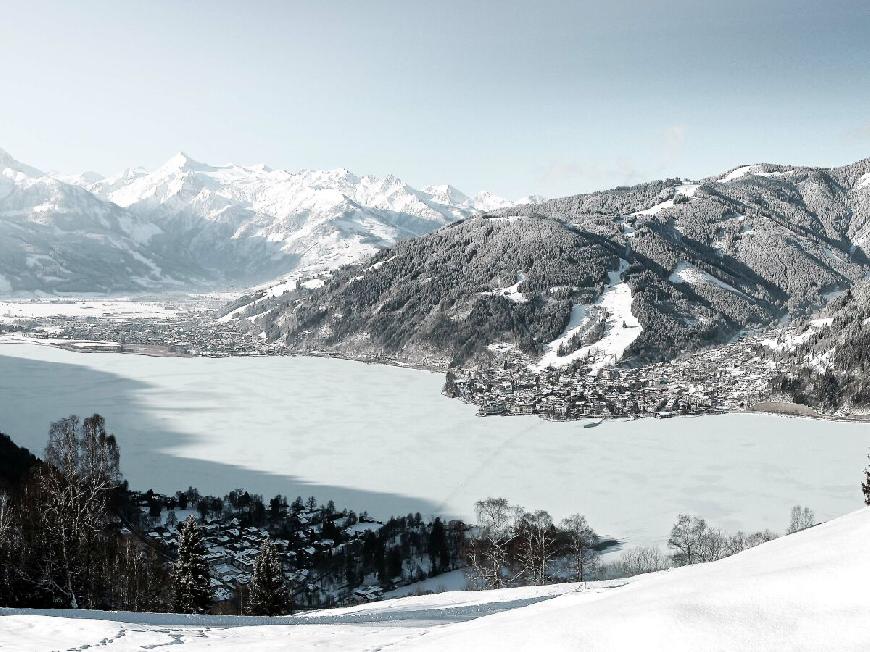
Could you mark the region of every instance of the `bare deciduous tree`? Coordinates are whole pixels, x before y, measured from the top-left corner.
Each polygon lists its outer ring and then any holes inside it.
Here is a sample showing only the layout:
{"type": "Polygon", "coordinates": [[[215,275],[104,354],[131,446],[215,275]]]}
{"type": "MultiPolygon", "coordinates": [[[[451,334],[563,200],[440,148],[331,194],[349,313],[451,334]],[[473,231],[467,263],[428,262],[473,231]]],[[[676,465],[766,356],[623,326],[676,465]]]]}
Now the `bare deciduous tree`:
{"type": "Polygon", "coordinates": [[[87,605],[95,604],[94,581],[101,550],[97,540],[108,524],[110,492],[120,485],[119,453],[115,437],[106,431],[104,418],[96,414],[80,422],[76,415],[51,423],[44,464],[38,471],[38,484],[42,506],[41,517],[51,556],[45,560],[43,578],[50,588],[64,596],[70,607],[77,608],[83,597],[87,605]]]}
{"type": "Polygon", "coordinates": [[[673,527],[667,544],[678,551],[674,554],[674,564],[679,565],[690,565],[701,561],[705,536],[707,532],[707,525],[704,519],[681,514],[673,527]]]}
{"type": "Polygon", "coordinates": [[[568,538],[567,551],[572,572],[576,581],[585,581],[591,571],[593,571],[597,563],[599,555],[594,547],[598,542],[598,536],[587,522],[585,517],[579,514],[573,514],[562,521],[561,526],[568,538]]]}
{"type": "Polygon", "coordinates": [[[14,576],[16,569],[14,561],[15,554],[20,538],[16,530],[11,500],[5,493],[0,492],[0,604],[8,604],[14,597],[14,576]]]}
{"type": "Polygon", "coordinates": [[[790,523],[786,534],[792,534],[815,525],[815,517],[813,511],[807,507],[803,507],[799,505],[795,505],[791,511],[790,523]]]}
{"type": "Polygon", "coordinates": [[[468,546],[468,563],[474,575],[473,579],[487,588],[502,588],[513,580],[510,569],[510,549],[517,535],[518,525],[523,512],[521,508],[510,504],[505,498],[490,498],[474,503],[479,531],[471,539],[468,546]]]}
{"type": "Polygon", "coordinates": [[[549,577],[548,567],[556,555],[556,544],[555,529],[551,516],[545,510],[538,510],[534,512],[525,513],[520,520],[518,530],[520,572],[524,575],[526,584],[543,585],[549,577]]]}
{"type": "Polygon", "coordinates": [[[624,551],[616,565],[620,574],[627,577],[645,573],[649,573],[670,568],[671,562],[668,556],[660,551],[657,547],[637,547],[624,551]]]}

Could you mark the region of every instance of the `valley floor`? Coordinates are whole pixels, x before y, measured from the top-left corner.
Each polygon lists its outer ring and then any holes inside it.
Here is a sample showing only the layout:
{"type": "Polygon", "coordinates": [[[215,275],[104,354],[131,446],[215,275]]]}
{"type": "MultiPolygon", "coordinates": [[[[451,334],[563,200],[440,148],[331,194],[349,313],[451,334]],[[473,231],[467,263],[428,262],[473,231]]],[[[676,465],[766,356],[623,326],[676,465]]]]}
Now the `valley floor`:
{"type": "Polygon", "coordinates": [[[89,612],[45,612],[0,610],[0,649],[27,651],[62,649],[142,650],[176,644],[190,650],[283,650],[288,649],[395,650],[665,650],[669,652],[707,650],[870,650],[870,602],[866,598],[870,566],[865,544],[870,536],[870,509],[864,509],[788,537],[784,537],[720,561],[642,576],[627,582],[552,585],[483,592],[455,592],[397,599],[339,610],[310,612],[292,617],[267,619],[89,612]]]}

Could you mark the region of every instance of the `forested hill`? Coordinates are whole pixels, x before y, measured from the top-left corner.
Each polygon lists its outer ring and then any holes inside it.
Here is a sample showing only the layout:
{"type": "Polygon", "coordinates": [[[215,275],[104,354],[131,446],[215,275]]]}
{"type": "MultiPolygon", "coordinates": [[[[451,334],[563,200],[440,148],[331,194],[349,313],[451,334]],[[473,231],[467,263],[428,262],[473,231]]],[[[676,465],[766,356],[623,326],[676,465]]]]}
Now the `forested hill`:
{"type": "Polygon", "coordinates": [[[6,435],[0,432],[0,491],[7,490],[20,486],[29,470],[38,463],[38,459],[27,449],[18,446],[6,435]]]}
{"type": "Polygon", "coordinates": [[[867,413],[870,408],[870,283],[862,282],[830,303],[825,316],[807,323],[804,331],[791,338],[779,340],[774,346],[780,353],[779,365],[782,371],[776,380],[774,389],[782,393],[784,398],[810,406],[822,412],[841,412],[845,414],[867,413]]]}
{"type": "Polygon", "coordinates": [[[631,364],[660,360],[728,339],[746,327],[771,324],[785,315],[809,315],[824,305],[833,292],[850,288],[868,272],[867,246],[870,235],[870,163],[869,159],[842,168],[822,169],[762,164],[742,167],[698,182],[672,179],[506,209],[451,225],[431,234],[400,243],[362,263],[339,269],[321,288],[295,290],[274,298],[260,292],[230,306],[227,314],[244,326],[297,350],[324,350],[350,356],[383,355],[430,364],[462,363],[496,345],[516,347],[533,357],[544,355],[559,342],[560,356],[599,345],[600,353],[631,364]]]}

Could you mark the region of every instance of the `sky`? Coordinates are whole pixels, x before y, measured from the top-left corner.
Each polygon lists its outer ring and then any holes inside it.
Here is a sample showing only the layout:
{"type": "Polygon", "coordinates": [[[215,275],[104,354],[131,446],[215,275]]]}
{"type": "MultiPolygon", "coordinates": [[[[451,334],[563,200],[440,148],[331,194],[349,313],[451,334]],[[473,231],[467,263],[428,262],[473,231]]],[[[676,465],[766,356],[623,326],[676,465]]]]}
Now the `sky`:
{"type": "Polygon", "coordinates": [[[701,178],[748,162],[772,162],[830,166],[870,157],[870,4],[865,0],[709,0],[429,1],[177,2],[48,2],[30,0],[4,4],[0,29],[0,146],[18,159],[45,170],[74,173],[92,169],[108,175],[133,166],[156,167],[179,150],[208,163],[266,164],[276,168],[348,168],[359,174],[395,174],[415,186],[448,182],[469,193],[485,189],[513,199],[533,192],[553,197],[673,176],[701,178]]]}

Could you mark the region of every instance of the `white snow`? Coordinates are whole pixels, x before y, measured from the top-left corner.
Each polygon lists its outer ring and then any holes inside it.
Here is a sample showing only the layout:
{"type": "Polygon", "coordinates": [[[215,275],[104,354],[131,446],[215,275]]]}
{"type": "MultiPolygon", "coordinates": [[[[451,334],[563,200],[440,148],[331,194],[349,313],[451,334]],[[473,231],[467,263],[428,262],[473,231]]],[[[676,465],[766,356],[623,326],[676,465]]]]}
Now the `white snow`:
{"type": "Polygon", "coordinates": [[[172,319],[177,317],[183,309],[167,301],[139,301],[119,299],[115,300],[95,301],[88,300],[82,301],[37,301],[0,301],[0,322],[8,322],[57,316],[70,317],[98,317],[102,319],[126,319],[135,318],[158,319],[172,319]]]}
{"type": "MultiPolygon", "coordinates": [[[[237,318],[246,310],[261,303],[266,299],[279,297],[288,292],[292,291],[301,286],[311,290],[321,287],[325,284],[324,278],[319,277],[311,278],[305,273],[292,273],[274,282],[251,288],[250,292],[255,293],[262,292],[262,294],[217,319],[216,323],[226,323],[237,318]]],[[[247,318],[251,321],[265,313],[261,311],[247,318]]]]}
{"type": "Polygon", "coordinates": [[[322,287],[325,283],[324,279],[318,278],[314,279],[310,279],[302,281],[301,285],[308,289],[314,289],[322,287]]]}
{"type": "MultiPolygon", "coordinates": [[[[764,339],[760,342],[766,347],[776,351],[791,351],[817,333],[819,330],[828,326],[833,322],[833,318],[817,318],[809,321],[807,328],[802,333],[797,333],[794,329],[786,328],[779,331],[773,336],[764,339]]],[[[829,351],[825,355],[833,353],[829,351]]]]}
{"type": "Polygon", "coordinates": [[[788,537],[782,538],[721,561],[636,578],[621,589],[571,593],[546,602],[464,623],[440,628],[406,646],[406,650],[486,649],[488,642],[499,640],[501,650],[660,650],[670,652],[708,650],[774,650],[841,651],[870,649],[870,601],[866,600],[866,581],[870,574],[870,562],[866,553],[866,539],[870,534],[870,510],[863,510],[788,537]]]}
{"type": "Polygon", "coordinates": [[[607,421],[589,430],[580,422],[552,423],[535,416],[479,419],[473,407],[442,396],[443,374],[330,359],[297,357],[211,358],[159,358],[111,353],[82,353],[18,342],[0,346],[0,430],[35,452],[44,449],[49,422],[70,414],[102,413],[120,441],[123,471],[131,486],[172,493],[191,484],[206,493],[223,494],[239,485],[262,495],[313,495],[382,520],[392,515],[414,513],[471,519],[475,500],[499,494],[528,508],[546,508],[557,520],[579,510],[599,532],[626,539],[631,545],[663,544],[678,513],[697,513],[726,530],[784,529],[790,506],[809,503],[821,520],[845,513],[861,502],[859,482],[870,442],[867,424],[743,414],[661,420],[607,421]]]}
{"type": "MultiPolygon", "coordinates": [[[[661,202],[647,209],[631,213],[636,216],[643,215],[655,215],[663,209],[673,207],[675,203],[673,198],[661,202]]],[[[683,183],[675,188],[675,195],[682,195],[690,198],[694,196],[696,191],[700,186],[700,184],[692,183],[683,183]]]]}
{"type": "Polygon", "coordinates": [[[680,261],[668,278],[669,282],[676,284],[683,283],[694,285],[711,285],[734,293],[744,297],[746,296],[742,291],[685,261],[680,261]]]}
{"type": "Polygon", "coordinates": [[[88,190],[136,213],[168,217],[186,216],[210,222],[231,223],[235,230],[234,238],[262,238],[280,245],[282,251],[299,257],[295,272],[314,274],[356,261],[402,239],[419,235],[480,212],[517,204],[488,193],[481,193],[473,198],[449,185],[431,186],[416,190],[395,176],[359,176],[344,168],[329,170],[275,170],[263,165],[212,165],[199,162],[184,153],[178,153],[153,172],[129,172],[88,185],[88,190]]]}
{"type": "Polygon", "coordinates": [[[855,190],[860,189],[870,186],[870,172],[869,172],[862,175],[857,182],[855,186],[855,190]]]}
{"type": "Polygon", "coordinates": [[[718,181],[726,183],[741,178],[746,175],[751,173],[755,170],[760,169],[760,165],[745,165],[737,168],[721,177],[718,181]]]}
{"type": "Polygon", "coordinates": [[[100,239],[107,259],[131,268],[122,291],[153,290],[222,282],[230,284],[291,273],[314,276],[360,260],[403,239],[419,236],[482,211],[517,204],[484,192],[473,199],[448,185],[418,190],[396,177],[357,176],[348,170],[273,170],[263,165],[208,165],[179,152],[154,171],[135,169],[105,179],[87,175],[52,178],[1,153],[0,164],[0,239],[16,244],[12,251],[32,262],[25,271],[0,259],[0,271],[8,283],[0,284],[0,293],[57,293],[69,285],[95,292],[108,292],[105,279],[88,267],[89,256],[81,260],[66,252],[80,239],[91,248],[93,239],[100,239]],[[167,255],[160,243],[170,241],[184,256],[167,255]],[[210,256],[211,250],[222,252],[219,257],[210,256]]]}
{"type": "Polygon", "coordinates": [[[120,651],[179,645],[186,650],[280,650],[293,649],[449,651],[456,650],[545,650],[678,652],[788,650],[814,652],[856,652],[870,649],[870,602],[866,598],[870,564],[865,545],[870,535],[870,509],[861,510],[713,563],[690,566],[614,582],[569,584],[475,592],[454,592],[396,599],[339,609],[315,611],[271,619],[98,612],[0,610],[0,648],[27,652],[54,649],[102,648],[120,651]]]}
{"type": "Polygon", "coordinates": [[[625,350],[642,332],[642,327],[631,311],[632,299],[631,289],[627,283],[621,280],[623,274],[628,267],[628,262],[621,259],[619,269],[609,273],[609,285],[595,303],[588,306],[576,304],[572,308],[567,327],[561,336],[546,346],[545,353],[536,365],[538,369],[564,366],[576,360],[586,358],[590,359],[590,374],[596,374],[606,366],[616,364],[622,356],[625,350]],[[586,323],[593,313],[593,308],[604,312],[606,323],[604,336],[598,341],[563,356],[559,355],[558,350],[561,345],[568,342],[586,323]]]}
{"type": "Polygon", "coordinates": [[[85,611],[0,610],[0,650],[12,641],[17,652],[34,652],[38,650],[102,648],[121,651],[159,648],[168,645],[181,645],[189,649],[230,650],[248,649],[259,650],[376,650],[389,645],[401,646],[437,626],[460,622],[552,599],[578,589],[578,584],[561,584],[541,587],[514,588],[483,592],[455,592],[390,600],[344,608],[304,612],[297,615],[271,618],[85,611]]]}
{"type": "Polygon", "coordinates": [[[788,176],[794,174],[794,170],[785,170],[768,172],[763,170],[762,164],[754,164],[752,165],[745,165],[737,168],[717,179],[721,183],[727,183],[741,178],[746,176],[773,177],[779,177],[788,176]]]}
{"type": "Polygon", "coordinates": [[[446,573],[404,586],[398,588],[384,593],[384,597],[390,599],[432,593],[443,593],[449,591],[464,591],[468,589],[468,582],[464,570],[458,569],[446,573]]]}
{"type": "Polygon", "coordinates": [[[492,295],[503,296],[511,301],[515,303],[524,303],[529,300],[519,290],[519,285],[526,280],[526,274],[518,270],[516,273],[516,282],[512,285],[507,287],[479,293],[483,295],[492,295]]]}

